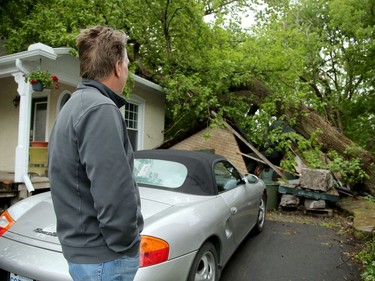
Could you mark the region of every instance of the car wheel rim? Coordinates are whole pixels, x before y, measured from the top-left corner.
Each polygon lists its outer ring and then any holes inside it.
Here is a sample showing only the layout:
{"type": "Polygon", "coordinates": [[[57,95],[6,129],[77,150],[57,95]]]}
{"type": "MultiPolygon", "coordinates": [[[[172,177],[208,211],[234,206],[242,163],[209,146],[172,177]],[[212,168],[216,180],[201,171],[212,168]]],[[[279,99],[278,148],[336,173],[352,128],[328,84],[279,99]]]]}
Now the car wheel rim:
{"type": "Polygon", "coordinates": [[[198,266],[195,278],[195,281],[214,280],[215,280],[216,271],[215,268],[215,260],[214,255],[210,252],[206,252],[201,258],[201,259],[198,266]]]}
{"type": "Polygon", "coordinates": [[[260,202],[259,212],[258,217],[258,223],[260,227],[262,227],[264,223],[265,217],[265,203],[263,199],[263,197],[260,202]]]}

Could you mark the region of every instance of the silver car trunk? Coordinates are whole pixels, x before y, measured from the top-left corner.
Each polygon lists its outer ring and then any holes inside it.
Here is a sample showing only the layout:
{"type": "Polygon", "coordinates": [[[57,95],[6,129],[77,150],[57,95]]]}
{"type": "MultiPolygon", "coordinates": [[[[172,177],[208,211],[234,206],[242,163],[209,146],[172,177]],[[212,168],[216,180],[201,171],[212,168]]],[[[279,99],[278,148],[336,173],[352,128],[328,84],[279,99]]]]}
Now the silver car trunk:
{"type": "MultiPolygon", "coordinates": [[[[30,245],[55,251],[61,251],[60,243],[59,242],[56,231],[56,218],[53,207],[51,197],[49,196],[43,200],[36,203],[30,209],[17,219],[15,223],[3,236],[16,241],[30,245]]],[[[142,213],[145,219],[150,217],[170,207],[170,204],[163,203],[152,200],[142,199],[142,213]]]]}
{"type": "MultiPolygon", "coordinates": [[[[17,220],[13,226],[3,236],[10,239],[23,243],[34,246],[55,251],[61,251],[60,244],[56,232],[56,217],[53,208],[51,197],[47,196],[43,200],[35,202],[33,206],[17,220]]],[[[199,202],[206,198],[203,196],[198,196],[145,188],[140,187],[142,213],[145,220],[175,205],[184,206],[199,202]]]]}
{"type": "Polygon", "coordinates": [[[15,222],[15,224],[2,236],[23,243],[36,246],[38,247],[56,251],[61,251],[60,245],[56,233],[56,219],[51,200],[50,198],[38,203],[31,208],[15,222]]]}

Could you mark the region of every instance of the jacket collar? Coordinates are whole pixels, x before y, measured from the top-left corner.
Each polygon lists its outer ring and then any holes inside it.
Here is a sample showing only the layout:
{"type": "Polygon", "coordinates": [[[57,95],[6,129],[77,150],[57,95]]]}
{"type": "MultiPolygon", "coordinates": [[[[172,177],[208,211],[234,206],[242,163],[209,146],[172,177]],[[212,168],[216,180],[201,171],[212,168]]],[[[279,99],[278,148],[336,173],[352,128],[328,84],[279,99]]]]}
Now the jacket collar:
{"type": "Polygon", "coordinates": [[[100,93],[109,98],[115,103],[118,108],[120,108],[126,104],[128,104],[127,103],[126,99],[112,91],[111,89],[102,83],[96,80],[86,79],[82,79],[81,83],[78,85],[77,89],[83,88],[83,86],[86,86],[93,87],[99,90],[100,93]]]}

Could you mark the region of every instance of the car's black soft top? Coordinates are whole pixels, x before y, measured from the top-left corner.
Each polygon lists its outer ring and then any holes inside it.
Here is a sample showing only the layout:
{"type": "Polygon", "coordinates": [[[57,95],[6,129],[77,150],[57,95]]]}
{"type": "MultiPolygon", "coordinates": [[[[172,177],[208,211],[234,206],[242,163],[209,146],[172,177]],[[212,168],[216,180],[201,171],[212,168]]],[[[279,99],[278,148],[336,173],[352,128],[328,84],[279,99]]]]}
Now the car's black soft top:
{"type": "Polygon", "coordinates": [[[225,158],[219,155],[208,152],[200,151],[177,150],[173,149],[157,149],[153,150],[143,150],[134,152],[134,157],[137,159],[160,159],[178,162],[186,166],[188,171],[188,174],[184,183],[176,191],[184,193],[199,195],[217,195],[217,188],[215,182],[213,171],[214,162],[215,163],[220,160],[226,160],[225,158]]]}

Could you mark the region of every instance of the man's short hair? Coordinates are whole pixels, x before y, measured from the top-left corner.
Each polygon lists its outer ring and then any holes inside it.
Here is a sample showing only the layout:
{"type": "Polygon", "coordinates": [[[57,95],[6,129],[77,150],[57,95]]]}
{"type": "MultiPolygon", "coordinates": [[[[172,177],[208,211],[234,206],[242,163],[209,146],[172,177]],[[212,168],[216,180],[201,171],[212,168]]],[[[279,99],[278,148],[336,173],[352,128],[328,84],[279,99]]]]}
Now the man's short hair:
{"type": "Polygon", "coordinates": [[[127,40],[127,37],[125,33],[105,26],[96,26],[91,28],[83,29],[78,36],[76,41],[77,45],[80,63],[80,74],[82,78],[98,80],[108,77],[112,72],[118,60],[123,61],[125,56],[125,48],[127,40]]]}

